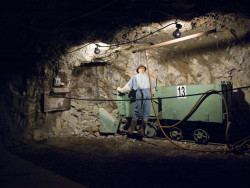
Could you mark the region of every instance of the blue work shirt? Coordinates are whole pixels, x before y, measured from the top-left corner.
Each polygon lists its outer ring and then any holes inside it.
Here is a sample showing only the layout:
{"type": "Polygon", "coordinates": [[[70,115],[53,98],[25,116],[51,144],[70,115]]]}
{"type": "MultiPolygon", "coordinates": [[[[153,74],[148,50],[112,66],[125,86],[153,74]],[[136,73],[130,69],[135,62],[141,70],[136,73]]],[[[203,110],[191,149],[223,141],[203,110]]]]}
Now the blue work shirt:
{"type": "MultiPolygon", "coordinates": [[[[148,89],[150,88],[149,78],[148,75],[141,73],[140,73],[136,75],[131,78],[127,84],[130,88],[135,90],[148,89]]],[[[156,87],[154,83],[151,78],[152,88],[153,90],[156,87]]]]}

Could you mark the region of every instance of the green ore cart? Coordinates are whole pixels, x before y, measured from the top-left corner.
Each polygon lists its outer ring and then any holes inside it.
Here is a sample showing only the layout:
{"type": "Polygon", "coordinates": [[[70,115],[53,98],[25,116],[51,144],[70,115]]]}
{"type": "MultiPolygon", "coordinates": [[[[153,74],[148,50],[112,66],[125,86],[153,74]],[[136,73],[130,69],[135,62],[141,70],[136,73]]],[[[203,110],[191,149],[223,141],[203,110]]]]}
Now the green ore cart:
{"type": "MultiPolygon", "coordinates": [[[[154,94],[154,104],[157,115],[160,119],[162,125],[171,125],[183,119],[203,93],[204,93],[208,90],[213,89],[220,91],[224,96],[226,100],[230,116],[231,109],[232,89],[232,82],[221,82],[217,84],[201,85],[164,86],[158,88],[157,86],[154,94]]],[[[222,97],[217,92],[213,92],[205,95],[192,112],[185,120],[184,122],[179,125],[168,130],[169,135],[173,140],[182,140],[186,131],[189,135],[191,133],[194,140],[198,143],[207,143],[210,137],[211,132],[210,129],[219,128],[223,128],[226,120],[226,112],[222,97]]],[[[123,94],[119,93],[117,95],[117,102],[116,102],[119,112],[117,117],[115,118],[105,110],[102,108],[99,109],[100,131],[102,133],[116,134],[118,131],[122,132],[127,130],[134,112],[135,104],[135,91],[132,90],[131,92],[123,94]]],[[[158,131],[157,121],[152,107],[151,110],[150,117],[145,132],[146,136],[153,137],[157,135],[158,131]]],[[[137,127],[138,130],[139,125],[137,127]]]]}

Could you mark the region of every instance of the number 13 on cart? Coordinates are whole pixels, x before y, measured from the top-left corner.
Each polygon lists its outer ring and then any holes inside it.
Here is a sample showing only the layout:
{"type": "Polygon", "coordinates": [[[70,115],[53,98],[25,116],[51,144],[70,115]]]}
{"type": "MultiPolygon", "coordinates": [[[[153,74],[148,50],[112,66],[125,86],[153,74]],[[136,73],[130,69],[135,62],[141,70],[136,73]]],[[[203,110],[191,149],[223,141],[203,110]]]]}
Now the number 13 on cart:
{"type": "Polygon", "coordinates": [[[177,97],[180,98],[186,98],[187,93],[185,84],[184,86],[177,86],[177,97]]]}

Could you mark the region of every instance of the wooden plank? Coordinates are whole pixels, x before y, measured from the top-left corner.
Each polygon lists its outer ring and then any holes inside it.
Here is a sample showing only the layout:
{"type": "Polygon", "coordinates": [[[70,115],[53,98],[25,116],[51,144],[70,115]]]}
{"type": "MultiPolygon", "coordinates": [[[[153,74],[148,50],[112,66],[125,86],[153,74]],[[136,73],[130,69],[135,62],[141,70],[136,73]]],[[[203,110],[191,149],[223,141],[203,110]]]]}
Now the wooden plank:
{"type": "Polygon", "coordinates": [[[131,51],[134,53],[146,50],[160,47],[176,43],[181,42],[187,40],[188,40],[199,37],[213,33],[217,32],[216,31],[216,29],[212,29],[214,30],[211,30],[204,32],[199,33],[191,35],[190,35],[176,39],[172,40],[157,44],[143,48],[137,50],[131,51]]]}

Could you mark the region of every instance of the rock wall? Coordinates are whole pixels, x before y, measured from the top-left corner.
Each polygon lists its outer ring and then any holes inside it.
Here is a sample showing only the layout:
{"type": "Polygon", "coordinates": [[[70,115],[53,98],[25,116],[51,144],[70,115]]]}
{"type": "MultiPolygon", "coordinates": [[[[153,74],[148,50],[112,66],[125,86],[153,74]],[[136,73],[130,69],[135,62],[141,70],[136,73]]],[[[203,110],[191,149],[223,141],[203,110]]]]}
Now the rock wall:
{"type": "MultiPolygon", "coordinates": [[[[94,54],[95,44],[102,46],[110,45],[97,40],[95,43],[84,43],[80,45],[69,48],[68,53],[62,54],[58,61],[60,73],[66,74],[65,86],[69,88],[72,97],[70,110],[59,112],[54,112],[44,113],[42,110],[43,103],[42,99],[44,91],[52,89],[52,84],[56,69],[56,64],[51,61],[42,62],[40,67],[42,74],[26,80],[26,88],[23,92],[16,89],[20,84],[13,81],[9,82],[9,90],[12,100],[8,102],[13,105],[10,111],[5,111],[2,115],[1,119],[7,120],[6,127],[6,131],[13,135],[17,132],[28,133],[23,136],[27,139],[32,138],[36,140],[41,140],[51,136],[67,134],[74,134],[86,136],[92,134],[92,128],[98,124],[98,108],[103,107],[116,116],[117,111],[116,106],[114,102],[96,102],[76,99],[116,99],[116,88],[119,86],[124,86],[131,76],[136,74],[135,69],[140,64],[146,65],[146,59],[149,59],[151,76],[158,86],[163,86],[197,84],[209,84],[216,83],[220,81],[233,81],[234,88],[248,86],[250,85],[250,37],[249,28],[250,20],[240,15],[231,14],[209,13],[209,14],[186,21],[178,20],[182,27],[181,31],[184,36],[217,28],[218,33],[171,45],[150,50],[148,50],[149,54],[146,56],[145,52],[132,53],[132,51],[153,44],[159,43],[173,39],[172,33],[176,29],[174,25],[166,28],[150,36],[135,43],[129,43],[124,45],[108,47],[100,47],[100,54],[94,54]],[[10,114],[15,114],[11,118],[10,114]]],[[[134,28],[125,28],[117,32],[113,40],[115,45],[122,41],[127,41],[142,37],[174,21],[175,20],[170,20],[160,23],[145,24],[134,28]]],[[[243,121],[248,121],[249,114],[250,94],[250,90],[244,90],[234,91],[234,104],[235,110],[243,121]]]]}

